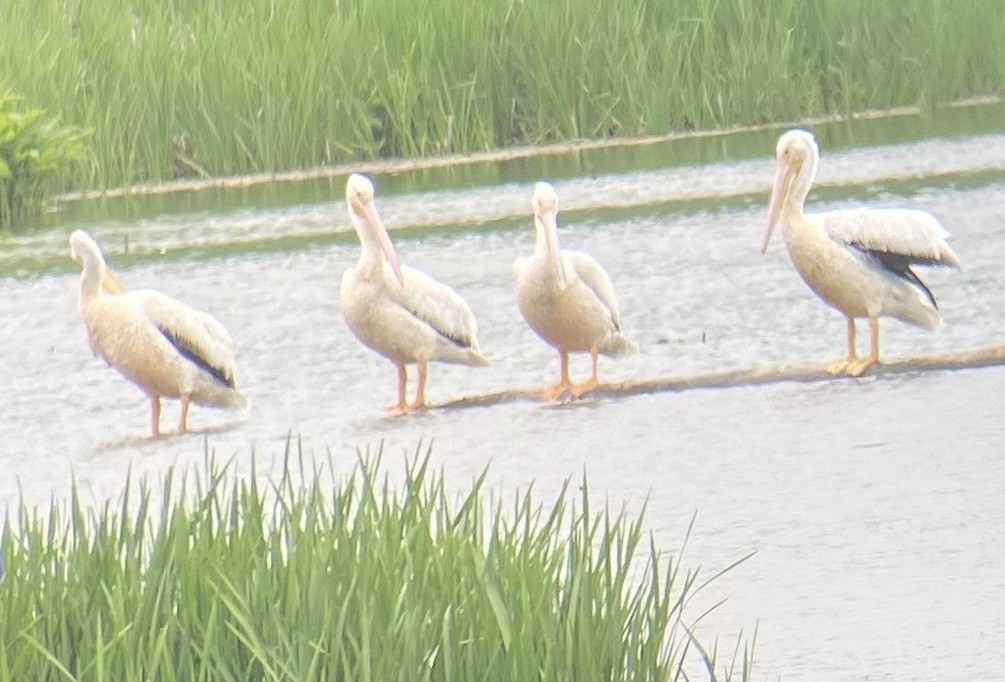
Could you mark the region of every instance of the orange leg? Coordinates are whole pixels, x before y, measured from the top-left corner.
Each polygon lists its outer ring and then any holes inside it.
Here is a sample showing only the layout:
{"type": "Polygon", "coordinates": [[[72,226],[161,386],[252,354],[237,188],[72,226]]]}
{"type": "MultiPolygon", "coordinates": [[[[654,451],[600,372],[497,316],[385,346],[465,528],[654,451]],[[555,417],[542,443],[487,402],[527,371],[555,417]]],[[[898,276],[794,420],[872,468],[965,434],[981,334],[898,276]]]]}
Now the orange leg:
{"type": "Polygon", "coordinates": [[[871,315],[869,319],[870,329],[871,349],[869,357],[864,359],[856,359],[850,363],[846,371],[849,376],[857,377],[862,375],[871,366],[879,363],[879,319],[871,315]]]}
{"type": "Polygon", "coordinates": [[[873,364],[878,364],[880,360],[880,340],[879,321],[878,317],[870,317],[871,345],[871,352],[870,359],[873,364]]]}
{"type": "Polygon", "coordinates": [[[412,406],[413,409],[425,409],[426,405],[425,396],[425,386],[426,386],[428,362],[418,362],[418,381],[415,401],[412,406]]]}
{"type": "Polygon", "coordinates": [[[409,409],[406,398],[407,376],[406,365],[395,363],[398,376],[398,401],[396,405],[387,408],[388,412],[395,414],[402,414],[407,413],[409,409]]]}
{"type": "Polygon", "coordinates": [[[837,361],[828,365],[827,370],[829,374],[836,375],[846,373],[858,360],[856,345],[856,334],[855,319],[852,317],[847,317],[847,339],[848,355],[846,359],[837,361]]]}
{"type": "Polygon", "coordinates": [[[180,396],[181,406],[180,416],[178,428],[178,432],[182,434],[187,433],[187,416],[191,400],[190,396],[184,394],[180,396]]]}
{"type": "Polygon", "coordinates": [[[554,401],[564,393],[572,388],[572,385],[569,376],[569,358],[568,353],[559,350],[560,360],[560,381],[544,390],[542,394],[542,399],[546,401],[554,401]]]}
{"type": "Polygon", "coordinates": [[[150,396],[151,408],[151,427],[152,435],[155,437],[160,435],[159,429],[160,411],[161,413],[160,398],[157,394],[150,396]]]}
{"type": "Polygon", "coordinates": [[[591,378],[586,382],[575,385],[572,389],[574,395],[578,398],[599,386],[598,371],[598,361],[599,351],[595,345],[590,351],[592,364],[592,371],[591,378]]]}

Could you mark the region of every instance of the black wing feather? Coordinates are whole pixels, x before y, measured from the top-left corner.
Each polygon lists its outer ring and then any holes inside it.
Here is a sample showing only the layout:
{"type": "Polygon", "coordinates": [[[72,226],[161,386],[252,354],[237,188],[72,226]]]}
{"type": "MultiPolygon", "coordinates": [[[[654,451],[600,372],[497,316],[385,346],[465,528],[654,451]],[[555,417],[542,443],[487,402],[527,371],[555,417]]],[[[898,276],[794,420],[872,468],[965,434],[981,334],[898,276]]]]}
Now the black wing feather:
{"type": "Polygon", "coordinates": [[[899,254],[880,250],[870,249],[859,243],[850,243],[851,247],[873,259],[886,270],[906,280],[921,290],[936,309],[938,309],[938,305],[932,292],[911,268],[912,265],[938,265],[942,264],[937,259],[899,254]]]}
{"type": "Polygon", "coordinates": [[[399,305],[415,318],[425,324],[438,335],[453,344],[462,349],[467,349],[471,348],[472,344],[470,337],[461,337],[452,335],[437,326],[429,319],[422,314],[417,310],[407,306],[400,302],[399,305]]]}
{"type": "Polygon", "coordinates": [[[229,375],[224,371],[219,368],[213,366],[204,358],[199,355],[194,347],[189,344],[182,338],[177,337],[164,327],[158,325],[158,329],[165,338],[177,349],[180,354],[201,369],[209,374],[217,381],[221,384],[230,388],[235,388],[235,383],[233,375],[229,375]]]}

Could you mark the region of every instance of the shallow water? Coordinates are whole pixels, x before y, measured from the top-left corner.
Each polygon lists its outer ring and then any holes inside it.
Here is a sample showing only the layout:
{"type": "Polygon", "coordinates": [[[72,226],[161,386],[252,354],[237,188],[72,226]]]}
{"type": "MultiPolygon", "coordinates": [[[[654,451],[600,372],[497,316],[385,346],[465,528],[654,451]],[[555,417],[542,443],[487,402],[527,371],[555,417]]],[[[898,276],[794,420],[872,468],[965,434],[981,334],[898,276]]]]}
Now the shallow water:
{"type": "MultiPolygon", "coordinates": [[[[1005,457],[1005,368],[923,373],[874,379],[669,393],[550,406],[528,401],[391,418],[381,410],[396,397],[393,366],[361,347],[344,326],[337,303],[341,273],[359,257],[337,182],[330,182],[325,198],[291,202],[187,197],[187,208],[155,216],[144,205],[88,220],[86,206],[68,209],[58,230],[9,239],[0,257],[0,375],[5,378],[7,405],[0,413],[0,504],[44,504],[67,493],[72,475],[96,500],[119,493],[127,469],[155,478],[171,463],[201,462],[205,443],[247,473],[253,450],[260,461],[279,458],[291,433],[310,451],[350,468],[359,449],[383,446],[388,469],[422,443],[433,443],[433,458],[459,490],[488,465],[490,485],[503,492],[534,483],[536,499],[548,500],[567,479],[587,473],[594,494],[615,508],[641,509],[661,548],[676,551],[694,511],[699,515],[683,561],[709,576],[752,551],[755,556],[707,587],[707,604],[729,597],[698,629],[728,649],[739,630],[758,626],[755,679],[998,679],[1005,666],[1005,457]],[[67,256],[66,235],[77,226],[92,230],[131,287],[152,286],[214,314],[230,328],[239,346],[240,381],[253,402],[243,417],[194,406],[188,436],[148,441],[148,404],[140,392],[90,355],[76,308],[76,271],[67,256]]],[[[557,355],[526,329],[516,308],[511,262],[534,249],[528,201],[535,179],[553,176],[562,202],[560,238],[564,247],[590,251],[606,266],[618,290],[625,327],[641,349],[634,357],[601,360],[601,378],[612,381],[834,359],[843,353],[844,319],[820,303],[794,273],[780,238],[764,257],[759,253],[776,132],[734,136],[681,166],[669,146],[663,167],[633,149],[617,163],[609,149],[594,159],[520,161],[469,187],[471,173],[377,177],[378,207],[395,234],[402,260],[450,284],[465,296],[478,318],[480,342],[492,368],[431,367],[428,394],[433,403],[505,388],[543,386],[557,377],[557,355]]],[[[932,334],[889,321],[883,323],[883,354],[889,358],[976,348],[1005,342],[1005,133],[1000,107],[997,122],[949,130],[940,118],[887,129],[894,144],[879,144],[874,128],[838,126],[821,129],[822,161],[810,208],[912,205],[932,211],[945,222],[965,269],[924,273],[942,308],[946,326],[932,334]]],[[[167,401],[161,421],[169,429],[177,416],[177,403],[167,401]]],[[[587,358],[573,359],[574,378],[588,372],[587,358]]]]}

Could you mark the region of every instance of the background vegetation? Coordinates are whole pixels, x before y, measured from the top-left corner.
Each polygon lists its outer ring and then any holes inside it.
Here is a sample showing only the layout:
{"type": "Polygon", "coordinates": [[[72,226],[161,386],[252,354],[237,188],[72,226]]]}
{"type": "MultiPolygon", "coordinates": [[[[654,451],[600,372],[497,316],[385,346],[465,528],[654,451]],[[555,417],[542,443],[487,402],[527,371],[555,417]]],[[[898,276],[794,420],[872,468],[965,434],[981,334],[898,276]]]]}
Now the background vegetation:
{"type": "Polygon", "coordinates": [[[44,199],[59,183],[63,175],[86,156],[86,132],[75,127],[62,125],[56,117],[49,116],[41,109],[28,107],[10,92],[0,91],[0,227],[40,213],[44,199]]]}
{"type": "Polygon", "coordinates": [[[159,490],[142,485],[115,504],[88,513],[74,493],[70,506],[54,503],[46,515],[22,508],[18,519],[4,528],[0,548],[10,558],[0,591],[0,680],[381,680],[665,680],[674,678],[688,652],[709,677],[749,679],[752,644],[722,666],[695,644],[683,620],[683,607],[706,583],[645,544],[640,521],[590,509],[586,480],[579,503],[568,505],[564,493],[553,505],[541,507],[519,494],[511,507],[488,505],[478,480],[467,496],[452,503],[441,476],[427,471],[428,455],[411,462],[403,489],[378,478],[376,460],[363,461],[347,481],[328,480],[319,469],[302,469],[289,457],[282,480],[264,488],[208,461],[206,474],[194,480],[168,471],[159,490]]]}
{"type": "Polygon", "coordinates": [[[5,0],[0,7],[0,73],[14,91],[72,124],[94,131],[93,161],[66,180],[70,188],[98,187],[167,179],[177,175],[220,175],[300,168],[358,159],[464,152],[579,138],[640,135],[918,103],[929,104],[977,94],[1001,93],[1005,75],[1005,4],[997,0],[815,0],[624,0],[620,2],[499,0],[244,0],[5,0]]]}

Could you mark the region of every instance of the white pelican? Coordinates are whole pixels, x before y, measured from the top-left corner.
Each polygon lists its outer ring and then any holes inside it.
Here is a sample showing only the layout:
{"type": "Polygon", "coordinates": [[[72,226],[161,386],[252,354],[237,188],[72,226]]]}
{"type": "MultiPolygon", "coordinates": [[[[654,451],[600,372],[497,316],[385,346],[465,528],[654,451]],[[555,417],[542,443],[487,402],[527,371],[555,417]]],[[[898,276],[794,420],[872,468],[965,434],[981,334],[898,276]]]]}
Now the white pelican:
{"type": "Polygon", "coordinates": [[[71,257],[83,267],[79,291],[79,305],[92,351],[144,391],[151,400],[151,429],[154,436],[159,435],[160,397],[179,398],[182,404],[178,430],[183,433],[187,430],[187,415],[190,403],[240,409],[247,404],[246,399],[236,388],[232,339],[221,324],[213,318],[157,291],[137,290],[109,294],[103,290],[107,269],[99,247],[88,233],[78,229],[70,237],[71,257]]]}
{"type": "Polygon", "coordinates": [[[613,285],[606,271],[589,255],[583,252],[560,249],[557,232],[558,197],[550,183],[538,182],[532,198],[536,231],[535,255],[516,259],[512,267],[517,280],[517,298],[521,314],[538,336],[558,350],[560,358],[560,381],[544,390],[542,398],[553,401],[567,391],[578,397],[599,385],[597,373],[598,354],[619,355],[634,352],[636,346],[622,334],[620,315],[613,285]],[[592,377],[583,384],[572,384],[569,377],[569,356],[570,352],[589,352],[592,360],[592,377]]]}
{"type": "Polygon", "coordinates": [[[809,215],[803,213],[804,203],[815,176],[818,160],[818,147],[812,134],[803,130],[791,130],[779,137],[776,150],[777,166],[768,212],[768,220],[762,251],[766,252],[774,226],[781,219],[783,235],[793,263],[804,281],[824,302],[846,315],[848,358],[829,365],[830,373],[859,376],[870,366],[879,362],[879,317],[885,315],[928,329],[935,329],[942,323],[934,296],[912,269],[912,265],[942,265],[960,268],[959,260],[945,240],[947,233],[935,217],[921,210],[856,208],[809,215]],[[871,353],[866,359],[857,356],[855,318],[869,318],[871,334],[871,353]]]}
{"type": "Polygon", "coordinates": [[[346,196],[350,217],[361,242],[361,255],[357,265],[345,271],[341,285],[341,308],[348,327],[363,344],[391,361],[398,370],[398,403],[389,410],[399,413],[426,407],[425,392],[428,362],[435,361],[473,366],[488,366],[490,362],[481,354],[476,337],[476,321],[468,305],[455,291],[416,269],[400,265],[395,249],[375,207],[373,185],[366,177],[354,173],[347,181],[346,196]],[[418,364],[418,382],[415,400],[411,406],[406,402],[407,364],[418,364]]]}

